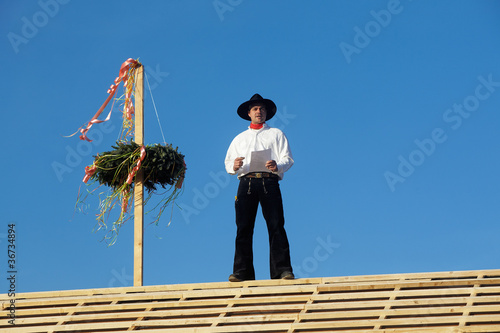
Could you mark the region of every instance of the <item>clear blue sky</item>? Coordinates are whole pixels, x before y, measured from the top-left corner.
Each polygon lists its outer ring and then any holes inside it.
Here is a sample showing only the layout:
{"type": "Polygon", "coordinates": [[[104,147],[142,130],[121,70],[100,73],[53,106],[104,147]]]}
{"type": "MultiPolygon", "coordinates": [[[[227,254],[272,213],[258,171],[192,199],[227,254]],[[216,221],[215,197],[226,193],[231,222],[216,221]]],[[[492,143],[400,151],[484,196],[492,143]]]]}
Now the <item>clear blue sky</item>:
{"type": "MultiPolygon", "coordinates": [[[[498,268],[500,257],[500,161],[499,155],[500,123],[500,2],[491,0],[469,1],[392,0],[372,1],[280,1],[246,0],[150,1],[146,2],[44,0],[36,1],[1,1],[2,115],[2,222],[0,226],[0,269],[6,274],[8,224],[16,224],[17,292],[131,286],[133,265],[133,223],[124,226],[115,245],[108,247],[101,240],[104,233],[93,233],[97,200],[92,201],[88,214],[73,212],[85,165],[91,164],[95,154],[109,150],[119,135],[120,113],[114,113],[110,123],[93,127],[94,142],[90,144],[62,136],[72,133],[91,118],[107,96],[106,92],[126,58],[139,58],[145,67],[166,139],[185,154],[188,168],[183,195],[179,198],[169,227],[170,210],[162,216],[159,226],[149,225],[145,231],[144,285],[226,281],[232,270],[235,228],[233,203],[238,181],[225,173],[223,161],[231,139],[249,125],[235,114],[238,105],[257,93],[276,102],[279,114],[269,124],[283,129],[290,141],[295,163],[281,183],[293,264],[297,277],[313,277],[486,269],[498,268]]],[[[269,279],[267,232],[259,211],[254,242],[257,279],[269,279]]],[[[146,96],[145,142],[151,144],[163,141],[150,97],[146,96]]],[[[0,294],[8,291],[7,281],[0,278],[0,294]]]]}

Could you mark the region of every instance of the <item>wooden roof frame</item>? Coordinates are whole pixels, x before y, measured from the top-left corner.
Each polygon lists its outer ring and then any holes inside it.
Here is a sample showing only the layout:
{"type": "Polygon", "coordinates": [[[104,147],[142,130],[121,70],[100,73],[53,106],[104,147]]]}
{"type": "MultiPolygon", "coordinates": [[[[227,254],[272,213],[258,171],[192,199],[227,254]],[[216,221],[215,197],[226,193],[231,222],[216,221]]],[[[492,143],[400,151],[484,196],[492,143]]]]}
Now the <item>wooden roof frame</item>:
{"type": "Polygon", "coordinates": [[[149,332],[353,332],[431,332],[435,333],[484,332],[500,332],[500,270],[471,271],[332,277],[289,280],[271,280],[247,281],[238,283],[224,282],[75,290],[21,293],[15,295],[15,325],[9,323],[9,314],[12,298],[6,294],[0,295],[1,307],[0,331],[17,332],[126,332],[138,330],[149,332]]]}

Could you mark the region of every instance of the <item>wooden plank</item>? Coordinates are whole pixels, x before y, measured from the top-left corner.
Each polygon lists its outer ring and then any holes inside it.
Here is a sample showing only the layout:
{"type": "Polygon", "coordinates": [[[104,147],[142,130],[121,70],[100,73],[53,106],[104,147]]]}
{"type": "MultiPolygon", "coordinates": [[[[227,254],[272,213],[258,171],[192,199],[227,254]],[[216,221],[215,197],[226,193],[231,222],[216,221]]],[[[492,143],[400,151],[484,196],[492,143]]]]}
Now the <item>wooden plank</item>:
{"type": "MultiPolygon", "coordinates": [[[[142,168],[137,171],[134,184],[134,272],[133,276],[134,286],[143,286],[143,242],[144,238],[143,234],[144,202],[143,171],[142,168]]],[[[136,69],[135,84],[135,142],[141,146],[144,144],[144,95],[143,66],[141,65],[136,69]]]]}
{"type": "MultiPolygon", "coordinates": [[[[225,317],[229,312],[234,305],[234,303],[228,303],[225,309],[218,311],[220,312],[218,317],[217,320],[212,321],[211,325],[209,326],[213,327],[216,327],[219,323],[221,318],[225,317]]],[[[239,299],[241,295],[235,295],[235,299],[239,299]]]]}
{"type": "MultiPolygon", "coordinates": [[[[86,304],[93,303],[106,303],[110,304],[115,301],[122,302],[129,301],[148,300],[155,301],[153,300],[178,299],[182,298],[182,292],[163,293],[159,293],[135,294],[103,295],[98,295],[91,297],[80,296],[76,297],[53,298],[33,299],[26,299],[16,300],[16,307],[20,309],[24,307],[35,307],[40,306],[42,307],[52,305],[52,306],[59,305],[61,306],[74,304],[75,305],[82,302],[86,304]]],[[[7,304],[3,304],[4,309],[7,304]]]]}
{"type": "Polygon", "coordinates": [[[483,270],[461,271],[430,272],[418,273],[387,274],[381,275],[367,275],[353,276],[331,277],[325,277],[321,279],[323,284],[349,282],[389,281],[400,280],[414,280],[446,279],[471,278],[475,278],[478,276],[483,275],[489,277],[493,276],[500,277],[500,269],[493,269],[491,270],[483,270]]]}
{"type": "MultiPolygon", "coordinates": [[[[141,293],[145,292],[168,291],[175,291],[201,289],[206,290],[210,289],[237,288],[244,288],[266,286],[306,284],[322,284],[343,283],[369,281],[393,281],[403,279],[408,280],[415,279],[448,278],[457,278],[475,276],[483,274],[486,276],[500,276],[500,270],[483,270],[479,271],[468,271],[446,272],[424,273],[414,273],[387,275],[374,275],[358,276],[336,277],[312,278],[289,280],[265,280],[245,281],[240,283],[220,282],[214,282],[183,284],[162,285],[133,287],[104,288],[98,289],[84,289],[38,292],[16,293],[17,299],[36,297],[42,298],[43,297],[86,296],[102,294],[141,293]]],[[[6,294],[0,294],[0,301],[4,301],[10,299],[6,294]]]]}
{"type": "MultiPolygon", "coordinates": [[[[306,328],[335,328],[342,327],[349,328],[374,326],[380,323],[381,329],[385,329],[395,327],[410,327],[442,325],[454,326],[458,325],[458,320],[461,316],[440,316],[438,317],[408,318],[398,319],[386,319],[380,320],[376,319],[344,321],[332,321],[310,322],[303,322],[293,325],[303,329],[306,328]]],[[[478,324],[484,324],[489,322],[493,324],[500,325],[499,315],[484,315],[486,316],[474,317],[468,317],[467,322],[470,325],[475,323],[478,324]]]]}
{"type": "Polygon", "coordinates": [[[444,287],[444,288],[452,286],[467,286],[472,287],[475,285],[480,285],[481,287],[489,285],[500,285],[500,278],[486,278],[482,279],[454,279],[446,280],[412,281],[402,281],[396,282],[392,281],[386,282],[360,282],[354,284],[350,283],[318,285],[318,292],[352,291],[365,290],[372,290],[389,289],[397,287],[404,289],[409,289],[411,288],[416,289],[420,288],[423,289],[444,287]]]}
{"type": "Polygon", "coordinates": [[[93,309],[100,308],[119,309],[131,307],[141,307],[145,308],[149,306],[153,306],[153,308],[168,307],[192,307],[225,306],[230,303],[240,304],[273,303],[284,303],[305,302],[309,299],[309,295],[273,296],[266,297],[244,298],[207,299],[178,301],[183,297],[179,297],[178,300],[165,301],[165,295],[159,294],[149,294],[145,297],[137,298],[129,298],[122,296],[116,299],[117,302],[126,301],[128,303],[120,303],[112,304],[113,298],[88,299],[82,298],[70,300],[46,300],[42,303],[36,300],[24,300],[19,302],[17,309],[18,313],[22,313],[23,308],[29,308],[29,311],[34,311],[38,305],[41,311],[47,309],[47,306],[58,306],[66,308],[73,308],[67,303],[75,305],[80,301],[85,301],[86,305],[79,308],[83,311],[88,308],[93,309]],[[93,303],[104,303],[105,300],[107,304],[97,305],[89,305],[93,303]]]}
{"type": "MultiPolygon", "coordinates": [[[[399,329],[368,330],[362,329],[349,330],[350,333],[470,333],[496,333],[500,332],[500,325],[492,325],[494,326],[482,327],[471,327],[459,328],[442,327],[444,328],[436,327],[405,328],[399,329]]],[[[178,328],[172,331],[179,333],[225,333],[238,331],[233,327],[217,327],[215,328],[178,328]]],[[[257,328],[253,332],[287,332],[288,326],[281,324],[273,324],[265,327],[257,328]]],[[[170,331],[169,329],[148,329],[147,333],[160,333],[170,331]]],[[[238,330],[240,332],[252,332],[244,327],[243,327],[238,330]]],[[[115,333],[121,333],[128,332],[130,331],[112,331],[115,333]]],[[[319,331],[307,331],[310,332],[325,332],[325,330],[319,331]]],[[[295,330],[294,330],[291,332],[300,332],[295,330]]]]}
{"type": "MultiPolygon", "coordinates": [[[[438,306],[450,305],[458,306],[467,304],[469,297],[450,297],[445,299],[441,298],[432,298],[426,298],[411,300],[395,300],[391,301],[389,300],[378,303],[373,301],[361,301],[339,302],[329,302],[313,303],[308,305],[308,311],[323,311],[343,309],[363,309],[377,307],[382,310],[386,304],[392,307],[405,308],[416,308],[438,306]]],[[[482,296],[480,297],[471,297],[470,299],[473,304],[482,304],[486,303],[491,304],[500,304],[500,296],[482,296]]]]}
{"type": "MultiPolygon", "coordinates": [[[[350,302],[358,300],[361,300],[373,302],[387,302],[393,293],[393,290],[374,290],[372,291],[342,292],[336,293],[318,294],[313,297],[315,302],[337,302],[346,301],[350,302]]],[[[433,290],[403,290],[398,292],[396,300],[416,300],[426,298],[438,298],[461,297],[470,297],[470,294],[474,288],[445,288],[447,289],[433,290]]],[[[484,289],[484,294],[490,294],[494,295],[500,292],[500,287],[488,287],[484,289]]]]}
{"type": "MultiPolygon", "coordinates": [[[[292,313],[298,314],[304,305],[291,305],[287,304],[281,305],[276,305],[271,305],[248,306],[238,307],[216,308],[182,309],[175,309],[152,311],[123,311],[119,312],[115,311],[109,311],[98,313],[90,313],[80,314],[76,307],[75,310],[78,314],[63,315],[57,316],[29,317],[24,318],[20,314],[16,320],[16,326],[24,325],[47,324],[61,322],[68,323],[78,321],[87,321],[122,320],[126,319],[133,320],[146,317],[149,319],[159,317],[164,319],[168,318],[173,319],[185,317],[196,317],[198,316],[207,317],[211,316],[214,320],[221,314],[232,316],[238,316],[243,314],[258,313],[262,314],[267,313],[271,315],[282,313],[292,313]]],[[[0,326],[8,326],[8,319],[0,319],[0,326]]]]}
{"type": "Polygon", "coordinates": [[[150,299],[152,296],[154,299],[163,298],[172,298],[199,299],[215,297],[233,297],[237,295],[256,297],[260,295],[282,295],[298,293],[312,293],[316,290],[316,286],[285,286],[280,287],[278,292],[275,287],[249,288],[233,288],[219,289],[199,290],[177,291],[154,292],[148,293],[140,293],[101,295],[66,297],[56,297],[32,298],[26,297],[22,299],[20,297],[16,300],[21,306],[25,304],[30,306],[34,306],[38,303],[50,302],[52,304],[59,302],[62,304],[67,303],[77,303],[83,300],[90,299],[94,302],[110,302],[115,300],[122,301],[126,300],[133,301],[131,300],[150,299]]]}
{"type": "MultiPolygon", "coordinates": [[[[457,323],[459,320],[458,316],[466,319],[470,316],[467,315],[468,311],[474,312],[476,316],[487,315],[492,312],[500,312],[500,305],[495,306],[485,306],[443,307],[422,308],[410,309],[388,309],[378,310],[344,311],[324,312],[302,313],[299,316],[300,319],[310,321],[316,320],[337,319],[345,319],[363,317],[378,317],[382,315],[385,317],[379,319],[381,323],[387,320],[397,319],[397,317],[415,317],[422,318],[426,316],[430,317],[440,315],[452,315],[457,317],[457,323]]],[[[500,315],[497,319],[500,321],[500,315]]]]}
{"type": "Polygon", "coordinates": [[[236,306],[237,309],[253,306],[264,306],[281,307],[280,306],[293,308],[296,306],[302,306],[309,298],[309,296],[305,296],[269,297],[264,297],[248,299],[213,299],[196,301],[146,302],[120,304],[100,305],[67,306],[61,307],[49,307],[21,309],[17,309],[16,312],[19,317],[65,314],[72,312],[81,313],[110,312],[131,311],[144,309],[151,307],[152,311],[158,311],[162,309],[169,309],[173,310],[187,308],[191,309],[195,311],[213,308],[215,312],[225,308],[229,305],[236,306]]]}
{"type": "MultiPolygon", "coordinates": [[[[388,303],[395,301],[399,291],[400,291],[400,287],[398,286],[392,291],[392,295],[390,295],[389,300],[388,302],[384,302],[385,306],[384,309],[380,314],[380,311],[376,311],[379,315],[379,320],[381,320],[387,318],[387,313],[392,307],[393,306],[388,303]]],[[[374,326],[374,329],[380,329],[380,324],[378,324],[374,326]]],[[[363,311],[363,315],[365,315],[365,311],[363,311]]]]}
{"type": "MultiPolygon", "coordinates": [[[[310,285],[316,285],[318,281],[311,281],[311,279],[297,279],[295,280],[268,280],[258,281],[251,284],[245,285],[246,281],[241,283],[220,282],[172,285],[164,285],[141,287],[123,287],[113,288],[91,289],[56,291],[35,292],[23,293],[16,293],[16,299],[44,298],[67,297],[83,296],[87,297],[92,296],[123,294],[140,294],[152,292],[174,292],[198,290],[206,292],[210,290],[222,290],[227,289],[231,290],[240,289],[255,288],[263,286],[268,286],[273,287],[277,286],[310,285]]],[[[0,301],[9,301],[8,294],[0,294],[0,301]]]]}
{"type": "MultiPolygon", "coordinates": [[[[466,321],[465,318],[470,314],[470,310],[468,310],[462,314],[465,316],[463,316],[461,321],[460,321],[458,326],[460,327],[464,327],[466,325],[466,321]]],[[[475,287],[473,291],[471,293],[470,298],[475,297],[477,294],[478,289],[479,291],[480,285],[478,284],[473,287],[475,287]]],[[[467,305],[469,308],[473,306],[473,302],[469,299],[467,303],[467,305]]],[[[483,277],[482,275],[479,277],[483,277]]],[[[475,309],[474,311],[476,311],[475,309]]]]}
{"type": "MultiPolygon", "coordinates": [[[[304,304],[298,316],[295,318],[294,323],[296,323],[300,322],[301,318],[300,315],[302,314],[306,314],[310,305],[312,305],[314,296],[315,296],[318,294],[318,290],[316,290],[311,296],[309,300],[304,304]]],[[[287,332],[287,333],[291,333],[294,331],[290,328],[287,332]]]]}

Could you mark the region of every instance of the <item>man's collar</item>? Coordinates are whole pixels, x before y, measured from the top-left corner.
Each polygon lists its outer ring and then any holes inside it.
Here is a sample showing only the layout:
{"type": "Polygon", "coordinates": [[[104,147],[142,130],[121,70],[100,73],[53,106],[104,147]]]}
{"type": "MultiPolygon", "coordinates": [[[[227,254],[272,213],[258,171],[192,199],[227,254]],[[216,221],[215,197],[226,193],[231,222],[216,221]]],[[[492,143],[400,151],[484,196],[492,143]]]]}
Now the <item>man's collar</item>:
{"type": "Polygon", "coordinates": [[[254,130],[258,130],[269,127],[266,123],[258,124],[252,124],[252,122],[249,126],[249,128],[254,130]]]}

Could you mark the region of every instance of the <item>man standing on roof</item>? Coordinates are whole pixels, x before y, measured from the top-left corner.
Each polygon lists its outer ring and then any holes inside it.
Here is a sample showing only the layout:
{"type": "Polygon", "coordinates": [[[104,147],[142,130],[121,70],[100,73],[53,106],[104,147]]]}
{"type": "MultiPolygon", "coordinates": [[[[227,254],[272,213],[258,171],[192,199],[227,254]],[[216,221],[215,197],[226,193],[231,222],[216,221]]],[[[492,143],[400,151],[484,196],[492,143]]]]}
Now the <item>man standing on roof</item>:
{"type": "Polygon", "coordinates": [[[287,138],[281,130],[269,127],[265,122],[273,117],[276,112],[276,105],[272,100],[262,98],[259,94],[255,94],[250,99],[239,106],[237,112],[240,117],[251,122],[249,128],[235,137],[231,143],[225,159],[226,170],[229,174],[236,175],[240,181],[235,202],[236,221],[237,229],[233,273],[229,277],[229,281],[236,282],[255,279],[255,273],[253,263],[253,250],[252,245],[255,220],[259,202],[266,222],[269,236],[270,256],[270,278],[275,279],[294,279],[290,258],[289,244],[284,226],[284,214],[279,181],[283,179],[283,175],[294,163],[287,138]]]}

